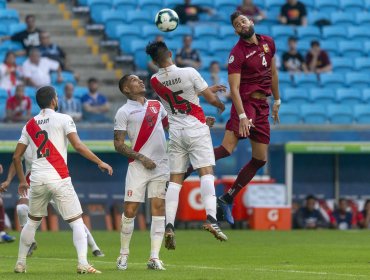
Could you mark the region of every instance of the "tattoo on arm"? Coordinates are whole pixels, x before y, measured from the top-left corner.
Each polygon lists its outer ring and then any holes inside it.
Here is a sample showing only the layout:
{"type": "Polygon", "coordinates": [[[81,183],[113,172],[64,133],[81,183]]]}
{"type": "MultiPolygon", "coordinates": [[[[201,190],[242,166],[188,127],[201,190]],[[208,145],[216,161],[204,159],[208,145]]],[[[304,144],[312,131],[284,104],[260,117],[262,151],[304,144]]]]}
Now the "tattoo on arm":
{"type": "Polygon", "coordinates": [[[129,158],[137,160],[142,160],[144,157],[145,156],[141,154],[136,152],[129,147],[129,146],[125,144],[125,141],[126,131],[121,131],[115,130],[114,133],[114,142],[115,150],[119,153],[129,158]]]}

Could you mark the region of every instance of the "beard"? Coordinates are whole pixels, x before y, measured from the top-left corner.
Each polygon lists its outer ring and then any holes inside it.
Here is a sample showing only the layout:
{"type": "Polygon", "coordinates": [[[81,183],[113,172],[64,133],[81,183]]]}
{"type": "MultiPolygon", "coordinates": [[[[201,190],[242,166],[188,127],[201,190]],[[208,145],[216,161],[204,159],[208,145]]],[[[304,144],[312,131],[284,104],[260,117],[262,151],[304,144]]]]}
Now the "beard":
{"type": "Polygon", "coordinates": [[[255,26],[251,25],[248,30],[248,31],[243,32],[243,31],[237,34],[243,39],[246,40],[246,39],[250,39],[255,33],[254,27],[255,26]]]}

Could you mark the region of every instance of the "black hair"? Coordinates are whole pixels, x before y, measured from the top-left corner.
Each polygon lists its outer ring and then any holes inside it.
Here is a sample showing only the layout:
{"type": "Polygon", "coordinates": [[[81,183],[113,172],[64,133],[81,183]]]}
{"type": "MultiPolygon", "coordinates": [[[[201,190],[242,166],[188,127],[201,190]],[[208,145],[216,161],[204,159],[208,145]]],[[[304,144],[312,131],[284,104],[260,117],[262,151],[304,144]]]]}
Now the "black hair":
{"type": "Polygon", "coordinates": [[[131,74],[127,74],[125,75],[120,79],[118,84],[119,88],[122,93],[127,94],[123,89],[125,84],[130,76],[131,76],[131,74]]]}
{"type": "Polygon", "coordinates": [[[10,51],[6,52],[4,59],[4,64],[10,55],[14,55],[15,57],[15,53],[13,51],[10,51]]]}
{"type": "Polygon", "coordinates": [[[290,36],[288,39],[288,41],[295,41],[295,43],[298,39],[298,38],[294,36],[290,36]]]}
{"type": "Polygon", "coordinates": [[[230,16],[231,23],[234,27],[234,24],[233,23],[236,18],[242,15],[244,15],[239,11],[237,10],[233,12],[230,16]]]}
{"type": "Polygon", "coordinates": [[[315,196],[311,194],[312,195],[308,195],[306,198],[306,201],[311,200],[309,199],[317,200],[315,196]]]}
{"type": "Polygon", "coordinates": [[[52,101],[56,96],[56,92],[54,87],[50,86],[44,86],[40,88],[39,88],[36,93],[36,101],[40,109],[44,109],[50,107],[52,101]]]}
{"type": "Polygon", "coordinates": [[[36,19],[34,14],[27,14],[25,18],[25,22],[26,21],[31,18],[36,19]]]}
{"type": "Polygon", "coordinates": [[[339,198],[338,203],[339,204],[344,201],[345,202],[347,202],[347,199],[343,198],[339,198]]]}
{"type": "Polygon", "coordinates": [[[311,42],[311,47],[312,47],[316,45],[316,46],[320,46],[320,42],[318,40],[314,40],[312,41],[311,42]]]}
{"type": "Polygon", "coordinates": [[[146,47],[146,53],[151,57],[154,62],[159,63],[163,62],[167,57],[169,50],[167,46],[164,41],[160,41],[158,42],[149,42],[147,46],[146,47]]]}
{"type": "Polygon", "coordinates": [[[90,77],[88,80],[88,84],[93,83],[97,83],[98,82],[97,78],[93,77],[90,77]]]}

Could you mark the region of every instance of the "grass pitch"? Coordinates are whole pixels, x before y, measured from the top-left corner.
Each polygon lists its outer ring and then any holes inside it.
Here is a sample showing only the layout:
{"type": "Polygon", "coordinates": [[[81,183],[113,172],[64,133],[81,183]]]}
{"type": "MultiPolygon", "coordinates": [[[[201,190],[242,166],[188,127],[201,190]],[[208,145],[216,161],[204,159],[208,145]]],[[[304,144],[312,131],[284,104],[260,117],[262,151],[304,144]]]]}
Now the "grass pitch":
{"type": "Polygon", "coordinates": [[[93,232],[96,241],[107,256],[103,258],[94,258],[89,251],[89,261],[104,273],[99,275],[76,275],[76,255],[72,242],[72,233],[68,231],[55,233],[47,232],[38,233],[36,237],[39,247],[28,261],[27,273],[23,275],[13,274],[18,248],[19,233],[12,233],[18,237],[17,242],[9,244],[0,244],[0,280],[17,279],[46,279],[50,280],[67,279],[141,279],[145,280],[168,279],[174,280],[185,279],[238,279],[370,279],[370,231],[301,231],[279,232],[235,231],[226,231],[230,241],[223,243],[218,242],[209,233],[200,230],[176,231],[177,249],[169,252],[163,247],[161,257],[166,266],[167,271],[152,271],[146,269],[146,262],[149,256],[150,245],[149,232],[134,232],[131,247],[128,271],[118,271],[115,267],[115,261],[119,252],[119,232],[93,232]]]}

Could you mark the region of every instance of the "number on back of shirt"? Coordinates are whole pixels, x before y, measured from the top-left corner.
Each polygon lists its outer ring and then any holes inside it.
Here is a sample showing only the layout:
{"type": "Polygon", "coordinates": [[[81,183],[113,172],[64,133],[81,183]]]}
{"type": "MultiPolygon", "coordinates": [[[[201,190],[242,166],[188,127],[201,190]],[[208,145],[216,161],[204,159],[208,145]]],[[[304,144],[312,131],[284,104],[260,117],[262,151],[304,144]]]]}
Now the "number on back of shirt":
{"type": "Polygon", "coordinates": [[[262,65],[266,67],[267,67],[267,62],[265,56],[262,56],[262,65]]]}

